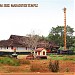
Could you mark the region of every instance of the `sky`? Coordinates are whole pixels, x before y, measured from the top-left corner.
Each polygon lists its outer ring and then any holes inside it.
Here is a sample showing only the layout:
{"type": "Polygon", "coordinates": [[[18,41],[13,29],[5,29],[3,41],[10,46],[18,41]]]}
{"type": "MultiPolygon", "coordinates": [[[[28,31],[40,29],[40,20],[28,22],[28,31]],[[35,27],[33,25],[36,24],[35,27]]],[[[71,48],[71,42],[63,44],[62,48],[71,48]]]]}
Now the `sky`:
{"type": "MultiPolygon", "coordinates": [[[[65,7],[67,8],[66,15],[67,13],[66,17],[67,21],[66,19],[67,26],[68,25],[73,28],[74,28],[75,31],[74,20],[74,0],[0,0],[0,4],[38,4],[38,7],[0,7],[0,40],[5,40],[9,38],[11,34],[12,35],[17,35],[24,36],[28,34],[35,34],[39,35],[48,36],[49,33],[52,27],[56,27],[57,25],[62,26],[64,25],[64,15],[63,8],[65,7]]],[[[75,34],[74,35],[75,37],[75,34]]]]}

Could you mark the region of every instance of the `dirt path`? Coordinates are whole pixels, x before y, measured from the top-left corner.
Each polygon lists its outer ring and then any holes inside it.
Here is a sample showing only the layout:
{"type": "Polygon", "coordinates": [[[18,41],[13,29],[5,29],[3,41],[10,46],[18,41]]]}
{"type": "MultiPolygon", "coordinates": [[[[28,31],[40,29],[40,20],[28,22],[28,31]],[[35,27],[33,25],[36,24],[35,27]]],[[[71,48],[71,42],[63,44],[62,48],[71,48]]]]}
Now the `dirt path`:
{"type": "Polygon", "coordinates": [[[0,73],[0,75],[75,75],[75,73],[42,73],[36,72],[38,73],[0,73]]]}

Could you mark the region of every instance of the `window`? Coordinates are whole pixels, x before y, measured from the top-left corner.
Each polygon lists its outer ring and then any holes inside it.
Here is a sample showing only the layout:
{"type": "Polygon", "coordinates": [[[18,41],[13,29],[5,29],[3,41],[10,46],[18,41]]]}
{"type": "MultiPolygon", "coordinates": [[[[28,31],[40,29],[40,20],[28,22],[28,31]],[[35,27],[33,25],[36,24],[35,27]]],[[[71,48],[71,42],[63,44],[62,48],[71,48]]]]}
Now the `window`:
{"type": "Polygon", "coordinates": [[[27,46],[26,49],[27,51],[27,46]]]}
{"type": "Polygon", "coordinates": [[[45,51],[43,51],[43,55],[45,55],[45,51]]]}
{"type": "Polygon", "coordinates": [[[38,52],[38,55],[40,55],[40,52],[38,52]]]}
{"type": "Polygon", "coordinates": [[[8,45],[7,48],[8,50],[8,45]]]}
{"type": "Polygon", "coordinates": [[[11,49],[13,49],[13,46],[11,46],[11,49]]]}

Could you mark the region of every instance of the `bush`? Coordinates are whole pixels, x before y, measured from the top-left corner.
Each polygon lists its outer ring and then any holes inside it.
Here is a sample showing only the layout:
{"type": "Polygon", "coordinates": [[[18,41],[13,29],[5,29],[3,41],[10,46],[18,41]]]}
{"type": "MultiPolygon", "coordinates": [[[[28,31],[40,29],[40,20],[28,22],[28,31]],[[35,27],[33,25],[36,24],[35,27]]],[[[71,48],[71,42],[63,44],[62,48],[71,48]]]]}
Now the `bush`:
{"type": "Polygon", "coordinates": [[[29,66],[30,62],[29,60],[20,59],[19,62],[21,64],[28,64],[29,66]]]}
{"type": "Polygon", "coordinates": [[[53,64],[51,60],[50,59],[49,66],[49,70],[52,72],[58,72],[59,70],[59,62],[60,61],[56,60],[54,62],[53,64]]]}
{"type": "Polygon", "coordinates": [[[40,70],[40,68],[38,64],[32,64],[30,68],[30,69],[32,72],[36,72],[40,70]]]}
{"type": "Polygon", "coordinates": [[[19,66],[20,65],[18,61],[18,60],[7,57],[3,57],[5,58],[1,58],[0,61],[1,64],[5,64],[15,66],[19,66]]]}
{"type": "Polygon", "coordinates": [[[64,69],[67,71],[65,72],[69,72],[69,68],[64,69]]]}

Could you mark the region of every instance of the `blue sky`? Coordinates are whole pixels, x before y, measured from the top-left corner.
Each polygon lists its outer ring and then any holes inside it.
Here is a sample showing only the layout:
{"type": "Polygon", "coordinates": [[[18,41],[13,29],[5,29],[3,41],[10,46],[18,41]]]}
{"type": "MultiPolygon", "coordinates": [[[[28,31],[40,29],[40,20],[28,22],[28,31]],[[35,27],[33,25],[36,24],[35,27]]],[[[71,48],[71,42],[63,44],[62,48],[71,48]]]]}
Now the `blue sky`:
{"type": "Polygon", "coordinates": [[[71,26],[75,31],[74,20],[74,0],[0,0],[0,4],[20,4],[18,3],[23,4],[34,4],[32,3],[38,4],[38,7],[36,8],[30,7],[32,8],[26,7],[0,7],[0,40],[8,39],[11,34],[14,35],[20,35],[25,36],[27,34],[31,34],[34,30],[35,34],[47,36],[49,33],[52,27],[57,27],[55,26],[59,25],[63,26],[64,24],[64,17],[63,8],[66,7],[67,9],[67,25],[71,26]]]}

